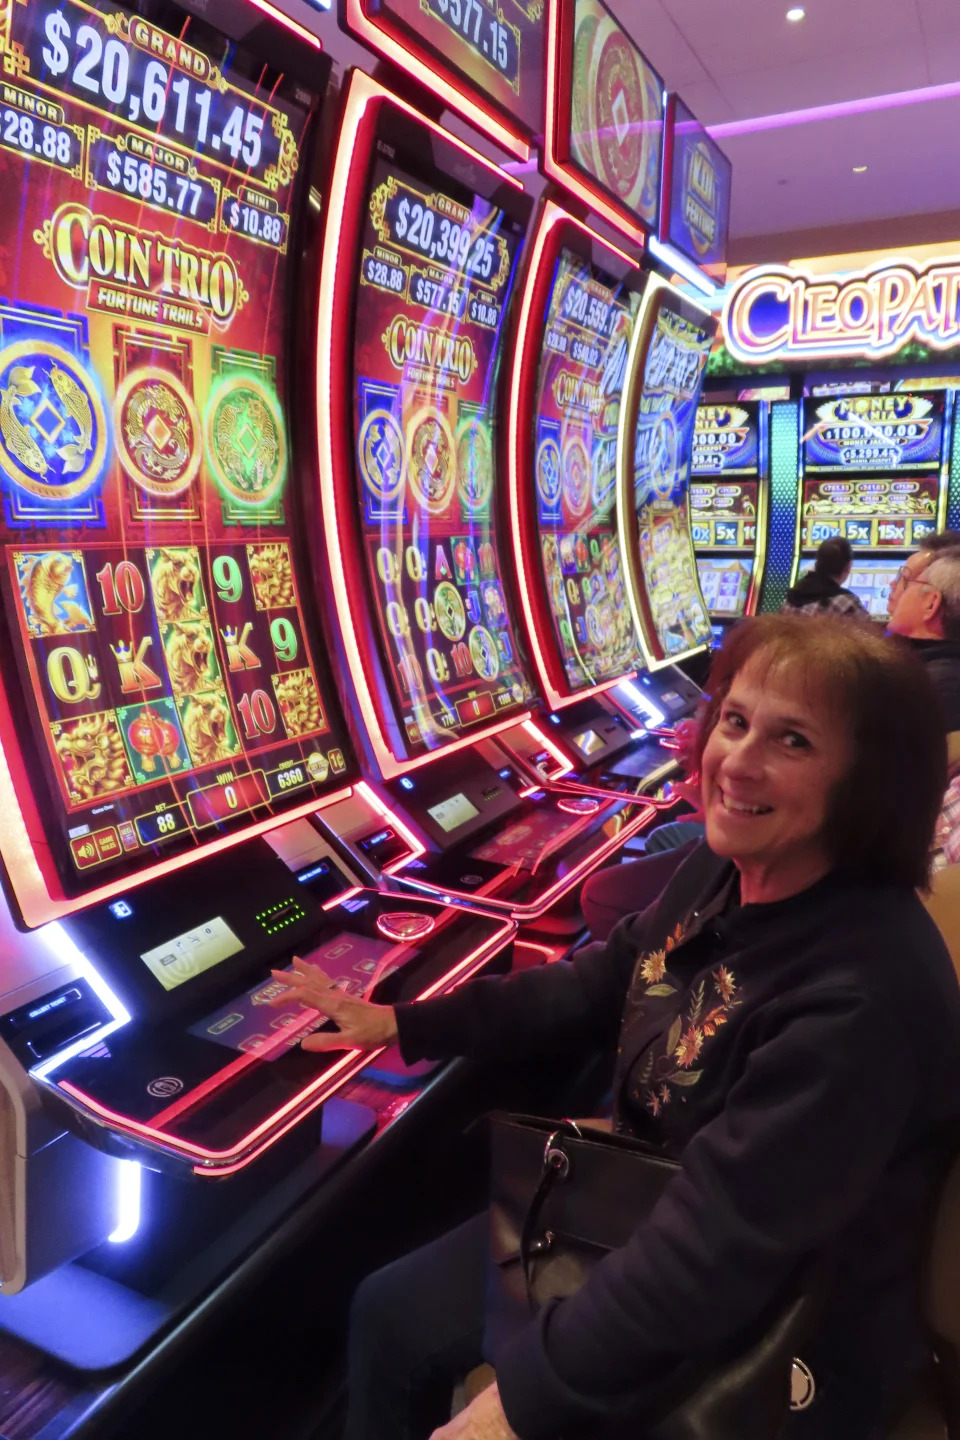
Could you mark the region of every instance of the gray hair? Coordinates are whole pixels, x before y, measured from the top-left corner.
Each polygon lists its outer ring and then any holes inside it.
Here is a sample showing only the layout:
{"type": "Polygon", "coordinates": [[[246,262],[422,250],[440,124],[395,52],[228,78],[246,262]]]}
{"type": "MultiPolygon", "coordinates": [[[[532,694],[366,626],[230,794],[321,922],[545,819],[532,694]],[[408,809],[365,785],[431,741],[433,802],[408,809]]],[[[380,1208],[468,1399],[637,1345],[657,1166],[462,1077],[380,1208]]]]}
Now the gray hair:
{"type": "Polygon", "coordinates": [[[934,557],[923,573],[923,582],[939,593],[941,598],[941,614],[945,638],[953,640],[960,639],[960,548],[933,553],[934,557]]]}

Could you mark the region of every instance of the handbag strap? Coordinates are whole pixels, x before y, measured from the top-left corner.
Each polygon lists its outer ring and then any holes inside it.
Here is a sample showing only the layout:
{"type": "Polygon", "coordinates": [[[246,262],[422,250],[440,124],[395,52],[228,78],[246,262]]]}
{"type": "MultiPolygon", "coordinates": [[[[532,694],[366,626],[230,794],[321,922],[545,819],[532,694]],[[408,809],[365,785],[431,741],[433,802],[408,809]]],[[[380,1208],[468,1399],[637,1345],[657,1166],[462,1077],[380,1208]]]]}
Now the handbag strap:
{"type": "Polygon", "coordinates": [[[540,1180],[526,1213],[520,1234],[520,1256],[528,1303],[533,1313],[538,1309],[533,1290],[533,1266],[536,1256],[549,1249],[554,1237],[548,1229],[540,1240],[534,1237],[545,1202],[557,1183],[563,1181],[569,1175],[571,1160],[563,1144],[569,1133],[562,1127],[569,1127],[578,1138],[583,1138],[580,1128],[574,1121],[565,1120],[550,1135],[545,1144],[540,1180]]]}

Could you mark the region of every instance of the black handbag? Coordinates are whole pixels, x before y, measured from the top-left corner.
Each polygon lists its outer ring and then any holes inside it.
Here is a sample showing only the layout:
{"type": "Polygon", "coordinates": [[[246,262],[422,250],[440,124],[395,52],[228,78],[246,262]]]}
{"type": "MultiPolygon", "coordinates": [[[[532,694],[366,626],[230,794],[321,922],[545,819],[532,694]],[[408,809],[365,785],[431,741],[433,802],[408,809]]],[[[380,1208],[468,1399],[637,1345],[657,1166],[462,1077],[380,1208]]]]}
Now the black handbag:
{"type": "MultiPolygon", "coordinates": [[[[680,1165],[637,1139],[562,1122],[522,1116],[491,1116],[490,1246],[494,1280],[488,1300],[486,1349],[489,1355],[548,1301],[574,1294],[603,1255],[626,1244],[640,1221],[649,1214],[680,1165]]],[[[644,1386],[644,1406],[588,1433],[606,1440],[775,1440],[790,1412],[792,1359],[815,1328],[827,1291],[827,1266],[820,1260],[805,1264],[773,1306],[745,1333],[716,1354],[678,1361],[654,1386],[644,1386]]]]}

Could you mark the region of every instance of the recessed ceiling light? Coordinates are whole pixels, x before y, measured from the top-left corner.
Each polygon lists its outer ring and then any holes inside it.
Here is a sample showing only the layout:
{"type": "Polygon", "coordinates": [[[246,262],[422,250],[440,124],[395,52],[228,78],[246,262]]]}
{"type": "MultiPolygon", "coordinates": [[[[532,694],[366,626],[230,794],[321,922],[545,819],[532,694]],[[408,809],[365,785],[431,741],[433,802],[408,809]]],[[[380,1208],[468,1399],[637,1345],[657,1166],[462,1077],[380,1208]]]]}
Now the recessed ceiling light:
{"type": "Polygon", "coordinates": [[[805,18],[805,8],[796,6],[789,9],[786,13],[787,20],[794,23],[801,21],[805,18]]]}
{"type": "Polygon", "coordinates": [[[853,173],[859,174],[865,173],[868,169],[868,165],[858,165],[853,167],[853,173]]]}

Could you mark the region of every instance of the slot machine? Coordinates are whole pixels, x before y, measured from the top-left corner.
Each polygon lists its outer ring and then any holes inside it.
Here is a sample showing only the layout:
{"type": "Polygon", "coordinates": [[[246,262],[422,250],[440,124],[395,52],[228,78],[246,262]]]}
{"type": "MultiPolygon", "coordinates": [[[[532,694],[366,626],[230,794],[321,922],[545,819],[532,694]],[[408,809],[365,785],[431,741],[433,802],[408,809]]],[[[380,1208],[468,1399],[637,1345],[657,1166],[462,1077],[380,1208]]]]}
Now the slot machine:
{"type": "Polygon", "coordinates": [[[380,894],[323,819],[332,807],[351,802],[362,782],[327,668],[302,545],[297,457],[287,419],[292,363],[285,343],[326,59],[307,30],[277,29],[246,3],[220,5],[216,27],[173,5],[150,5],[148,18],[110,0],[41,0],[4,11],[0,39],[18,63],[0,114],[0,166],[8,193],[0,291],[0,851],[4,892],[0,1011],[0,1162],[7,1201],[0,1215],[0,1327],[91,1370],[127,1360],[263,1236],[323,1174],[325,1151],[359,1143],[373,1126],[370,1112],[333,1096],[370,1058],[353,1051],[312,1057],[295,1043],[325,1018],[299,1006],[273,1010],[271,970],[301,952],[347,990],[413,998],[456,984],[506,950],[515,928],[509,919],[380,894]]]}
{"type": "Polygon", "coordinates": [[[618,533],[628,584],[627,591],[645,662],[651,672],[704,653],[713,639],[709,617],[699,586],[689,512],[689,490],[693,431],[707,360],[717,328],[717,319],[666,281],[653,279],[645,291],[634,330],[618,440],[618,533]]]}
{"type": "Polygon", "coordinates": [[[331,821],[396,884],[536,920],[651,818],[651,807],[628,797],[573,795],[532,778],[503,740],[507,732],[534,732],[536,745],[564,756],[531,719],[535,700],[514,621],[498,522],[500,393],[498,377],[505,322],[531,205],[519,182],[376,81],[354,71],[346,88],[320,267],[317,343],[317,424],[323,543],[315,571],[327,572],[370,776],[367,792],[391,818],[370,833],[368,819],[336,813],[331,821]]]}
{"type": "Polygon", "coordinates": [[[797,537],[792,584],[812,566],[818,546],[833,535],[848,539],[854,551],[854,565],[847,584],[877,621],[887,619],[889,595],[901,566],[923,538],[945,527],[949,470],[949,407],[953,398],[947,391],[929,391],[805,398],[802,404],[797,537]]]}
{"type": "Polygon", "coordinates": [[[747,401],[699,405],[694,435],[690,497],[692,531],[701,590],[712,621],[723,628],[730,622],[756,613],[764,582],[769,505],[768,414],[766,402],[747,401]]]}
{"type": "Polygon", "coordinates": [[[617,527],[617,440],[632,337],[648,275],[628,253],[605,240],[550,199],[541,206],[519,304],[509,388],[507,449],[511,530],[521,610],[540,689],[549,707],[552,738],[570,755],[574,768],[566,778],[571,784],[620,790],[654,786],[674,770],[674,759],[652,732],[694,709],[701,693],[681,671],[671,668],[647,673],[634,624],[617,527]]]}

